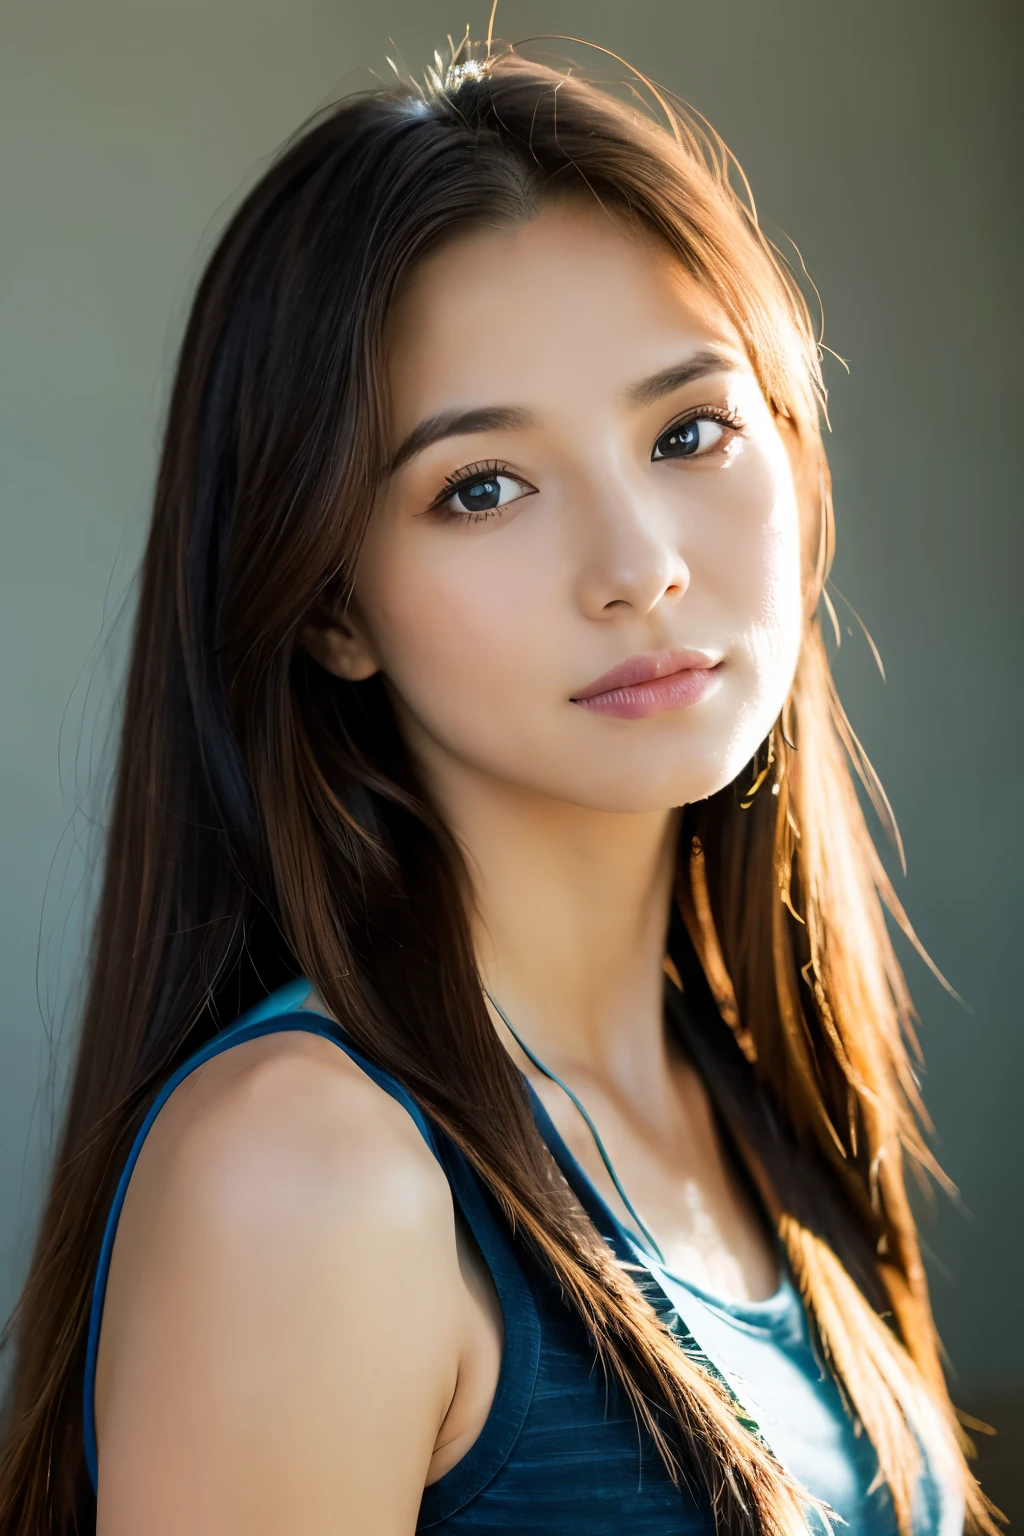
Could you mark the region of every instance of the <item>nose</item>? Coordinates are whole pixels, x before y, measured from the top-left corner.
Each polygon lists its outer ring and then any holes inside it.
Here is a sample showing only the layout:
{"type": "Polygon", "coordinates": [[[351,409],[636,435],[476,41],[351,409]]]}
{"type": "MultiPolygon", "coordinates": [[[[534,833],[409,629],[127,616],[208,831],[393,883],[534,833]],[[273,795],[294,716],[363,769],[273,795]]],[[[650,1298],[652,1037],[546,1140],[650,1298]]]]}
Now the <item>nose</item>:
{"type": "Polygon", "coordinates": [[[612,486],[607,481],[594,496],[588,496],[580,515],[578,603],[586,617],[605,619],[618,614],[647,615],[663,600],[681,597],[690,584],[690,570],[679,546],[679,530],[666,508],[650,501],[637,486],[630,486],[618,477],[612,486]]]}

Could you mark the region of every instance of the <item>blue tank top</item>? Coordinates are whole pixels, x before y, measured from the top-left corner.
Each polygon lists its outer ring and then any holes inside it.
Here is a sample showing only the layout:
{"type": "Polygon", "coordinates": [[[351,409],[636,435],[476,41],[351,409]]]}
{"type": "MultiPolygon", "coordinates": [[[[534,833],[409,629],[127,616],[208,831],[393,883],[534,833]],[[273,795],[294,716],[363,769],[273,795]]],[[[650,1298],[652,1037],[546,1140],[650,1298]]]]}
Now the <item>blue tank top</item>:
{"type": "MultiPolygon", "coordinates": [[[[505,1342],[495,1397],[481,1433],[460,1462],[423,1492],[417,1528],[441,1536],[497,1536],[528,1529],[535,1536],[711,1536],[716,1527],[712,1510],[694,1491],[674,1486],[652,1443],[640,1432],[631,1407],[599,1370],[583,1324],[564,1302],[555,1282],[514,1239],[491,1196],[456,1147],[425,1115],[398,1082],[363,1056],[332,1021],[303,1008],[311,988],[300,980],[274,993],[198,1050],[163,1085],[135,1139],[111,1205],[97,1266],[88,1335],[84,1387],[84,1447],[94,1491],[99,1473],[93,1402],[96,1360],[106,1283],[117,1224],[132,1173],[149,1130],[172,1092],[196,1067],[235,1045],[264,1035],[298,1029],[330,1039],[408,1112],[448,1179],[455,1205],[472,1233],[490,1272],[503,1313],[505,1342]]],[[[572,1155],[530,1087],[537,1126],[567,1180],[602,1235],[620,1258],[641,1266],[646,1295],[688,1348],[722,1374],[774,1452],[811,1492],[832,1506],[854,1536],[897,1536],[891,1500],[885,1487],[870,1490],[878,1465],[867,1437],[855,1433],[834,1380],[818,1358],[804,1310],[780,1252],[780,1289],[765,1301],[741,1304],[714,1298],[660,1266],[620,1222],[572,1155]]],[[[952,1481],[926,1456],[915,1507],[915,1536],[961,1536],[964,1506],[952,1481]]]]}

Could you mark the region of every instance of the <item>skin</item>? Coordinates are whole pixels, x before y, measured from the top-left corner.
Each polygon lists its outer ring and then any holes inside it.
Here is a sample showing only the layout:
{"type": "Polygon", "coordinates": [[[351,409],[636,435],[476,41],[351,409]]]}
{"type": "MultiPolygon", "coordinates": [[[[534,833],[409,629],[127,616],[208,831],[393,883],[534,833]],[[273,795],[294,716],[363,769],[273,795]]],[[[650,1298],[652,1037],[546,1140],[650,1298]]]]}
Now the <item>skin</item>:
{"type": "MultiPolygon", "coordinates": [[[[628,1191],[675,1270],[707,1290],[748,1300],[769,1296],[779,1283],[772,1239],[720,1143],[701,1078],[664,1032],[662,970],[679,806],[714,793],[738,775],[777,717],[793,678],[801,637],[799,451],[791,431],[770,412],[732,327],[661,249],[587,205],[550,205],[524,227],[473,233],[439,251],[409,279],[392,312],[390,362],[395,453],[420,423],[448,411],[515,406],[522,419],[437,440],[403,460],[381,489],[347,611],[312,622],[304,641],[322,666],[353,681],[383,672],[406,740],[467,857],[475,900],[473,930],[482,978],[525,1040],[584,1099],[628,1191]],[[696,704],[640,719],[613,719],[572,702],[581,689],[626,657],[688,645],[722,658],[711,691],[696,704]],[[448,478],[482,462],[504,477],[495,515],[469,522],[436,505],[448,478]],[[630,386],[713,353],[719,361],[701,377],[659,393],[630,386]],[[697,455],[659,456],[667,428],[704,411],[697,455]]],[[[485,1265],[456,1218],[447,1183],[403,1111],[325,1040],[282,1035],[248,1043],[206,1065],[173,1095],[143,1148],[117,1233],[101,1338],[97,1392],[101,1536],[173,1532],[410,1535],[423,1486],[458,1462],[486,1421],[500,1367],[503,1319],[485,1265]]],[[[566,1098],[529,1069],[556,1125],[611,1205],[618,1201],[585,1129],[566,1098]]],[[[495,1013],[495,1027],[522,1067],[528,1067],[495,1013]]]]}

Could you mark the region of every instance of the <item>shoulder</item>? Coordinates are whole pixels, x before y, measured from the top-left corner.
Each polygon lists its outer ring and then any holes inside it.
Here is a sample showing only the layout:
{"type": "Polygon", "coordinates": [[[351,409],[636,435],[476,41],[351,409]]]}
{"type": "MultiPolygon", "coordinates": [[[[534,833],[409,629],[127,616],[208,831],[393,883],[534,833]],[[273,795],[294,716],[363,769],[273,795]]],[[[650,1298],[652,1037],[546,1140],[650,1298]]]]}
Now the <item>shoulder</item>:
{"type": "Polygon", "coordinates": [[[227,1262],[232,1251],[251,1259],[278,1253],[284,1239],[319,1253],[324,1263],[352,1255],[362,1242],[373,1241],[378,1257],[412,1242],[425,1250],[454,1241],[453,1200],[444,1174],[408,1112],[328,1039],[293,1029],[235,1045],[196,1069],[173,1093],[148,1134],[132,1177],[119,1226],[117,1244],[126,1250],[177,1245],[193,1263],[227,1262]]]}
{"type": "MultiPolygon", "coordinates": [[[[295,1446],[292,1459],[278,1457],[277,1479],[309,1483],[318,1450],[338,1468],[337,1443],[324,1440],[324,1426],[357,1420],[346,1453],[371,1465],[386,1439],[393,1452],[407,1442],[414,1488],[453,1394],[458,1372],[461,1281],[451,1192],[443,1173],[408,1112],[328,1039],[293,1030],[234,1046],[197,1069],[175,1090],[153,1124],[132,1176],[116,1237],[104,1310],[96,1395],[102,1490],[109,1467],[132,1468],[141,1488],[160,1488],[167,1468],[190,1464],[208,1483],[207,1446],[217,1445],[217,1466],[295,1446]]],[[[343,1496],[357,1497],[361,1469],[355,1466],[343,1496]]],[[[250,1483],[256,1473],[249,1463],[235,1471],[250,1483]]]]}
{"type": "Polygon", "coordinates": [[[366,1220],[378,1214],[383,1224],[419,1222],[432,1231],[436,1218],[452,1206],[445,1176],[409,1113],[331,1041],[307,1031],[289,1030],[235,1045],[198,1068],[174,1092],[147,1137],[132,1183],[155,1183],[196,1218],[243,1229],[254,1215],[261,1231],[268,1217],[294,1224],[311,1217],[318,1222],[328,1208],[366,1220]]]}

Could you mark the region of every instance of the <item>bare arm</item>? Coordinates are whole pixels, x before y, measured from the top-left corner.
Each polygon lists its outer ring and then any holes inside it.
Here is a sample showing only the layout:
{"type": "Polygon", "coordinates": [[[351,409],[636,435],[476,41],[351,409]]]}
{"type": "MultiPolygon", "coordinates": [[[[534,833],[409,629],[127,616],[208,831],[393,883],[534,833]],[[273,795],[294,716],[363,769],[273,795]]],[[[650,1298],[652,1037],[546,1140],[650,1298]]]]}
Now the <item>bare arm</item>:
{"type": "Polygon", "coordinates": [[[142,1153],[119,1227],[106,1303],[97,1385],[99,1456],[99,1536],[235,1536],[341,1536],[411,1536],[436,1437],[454,1394],[459,1365],[461,1280],[449,1186],[406,1113],[326,1041],[286,1035],[244,1045],[208,1064],[171,1097],[142,1153]]]}

